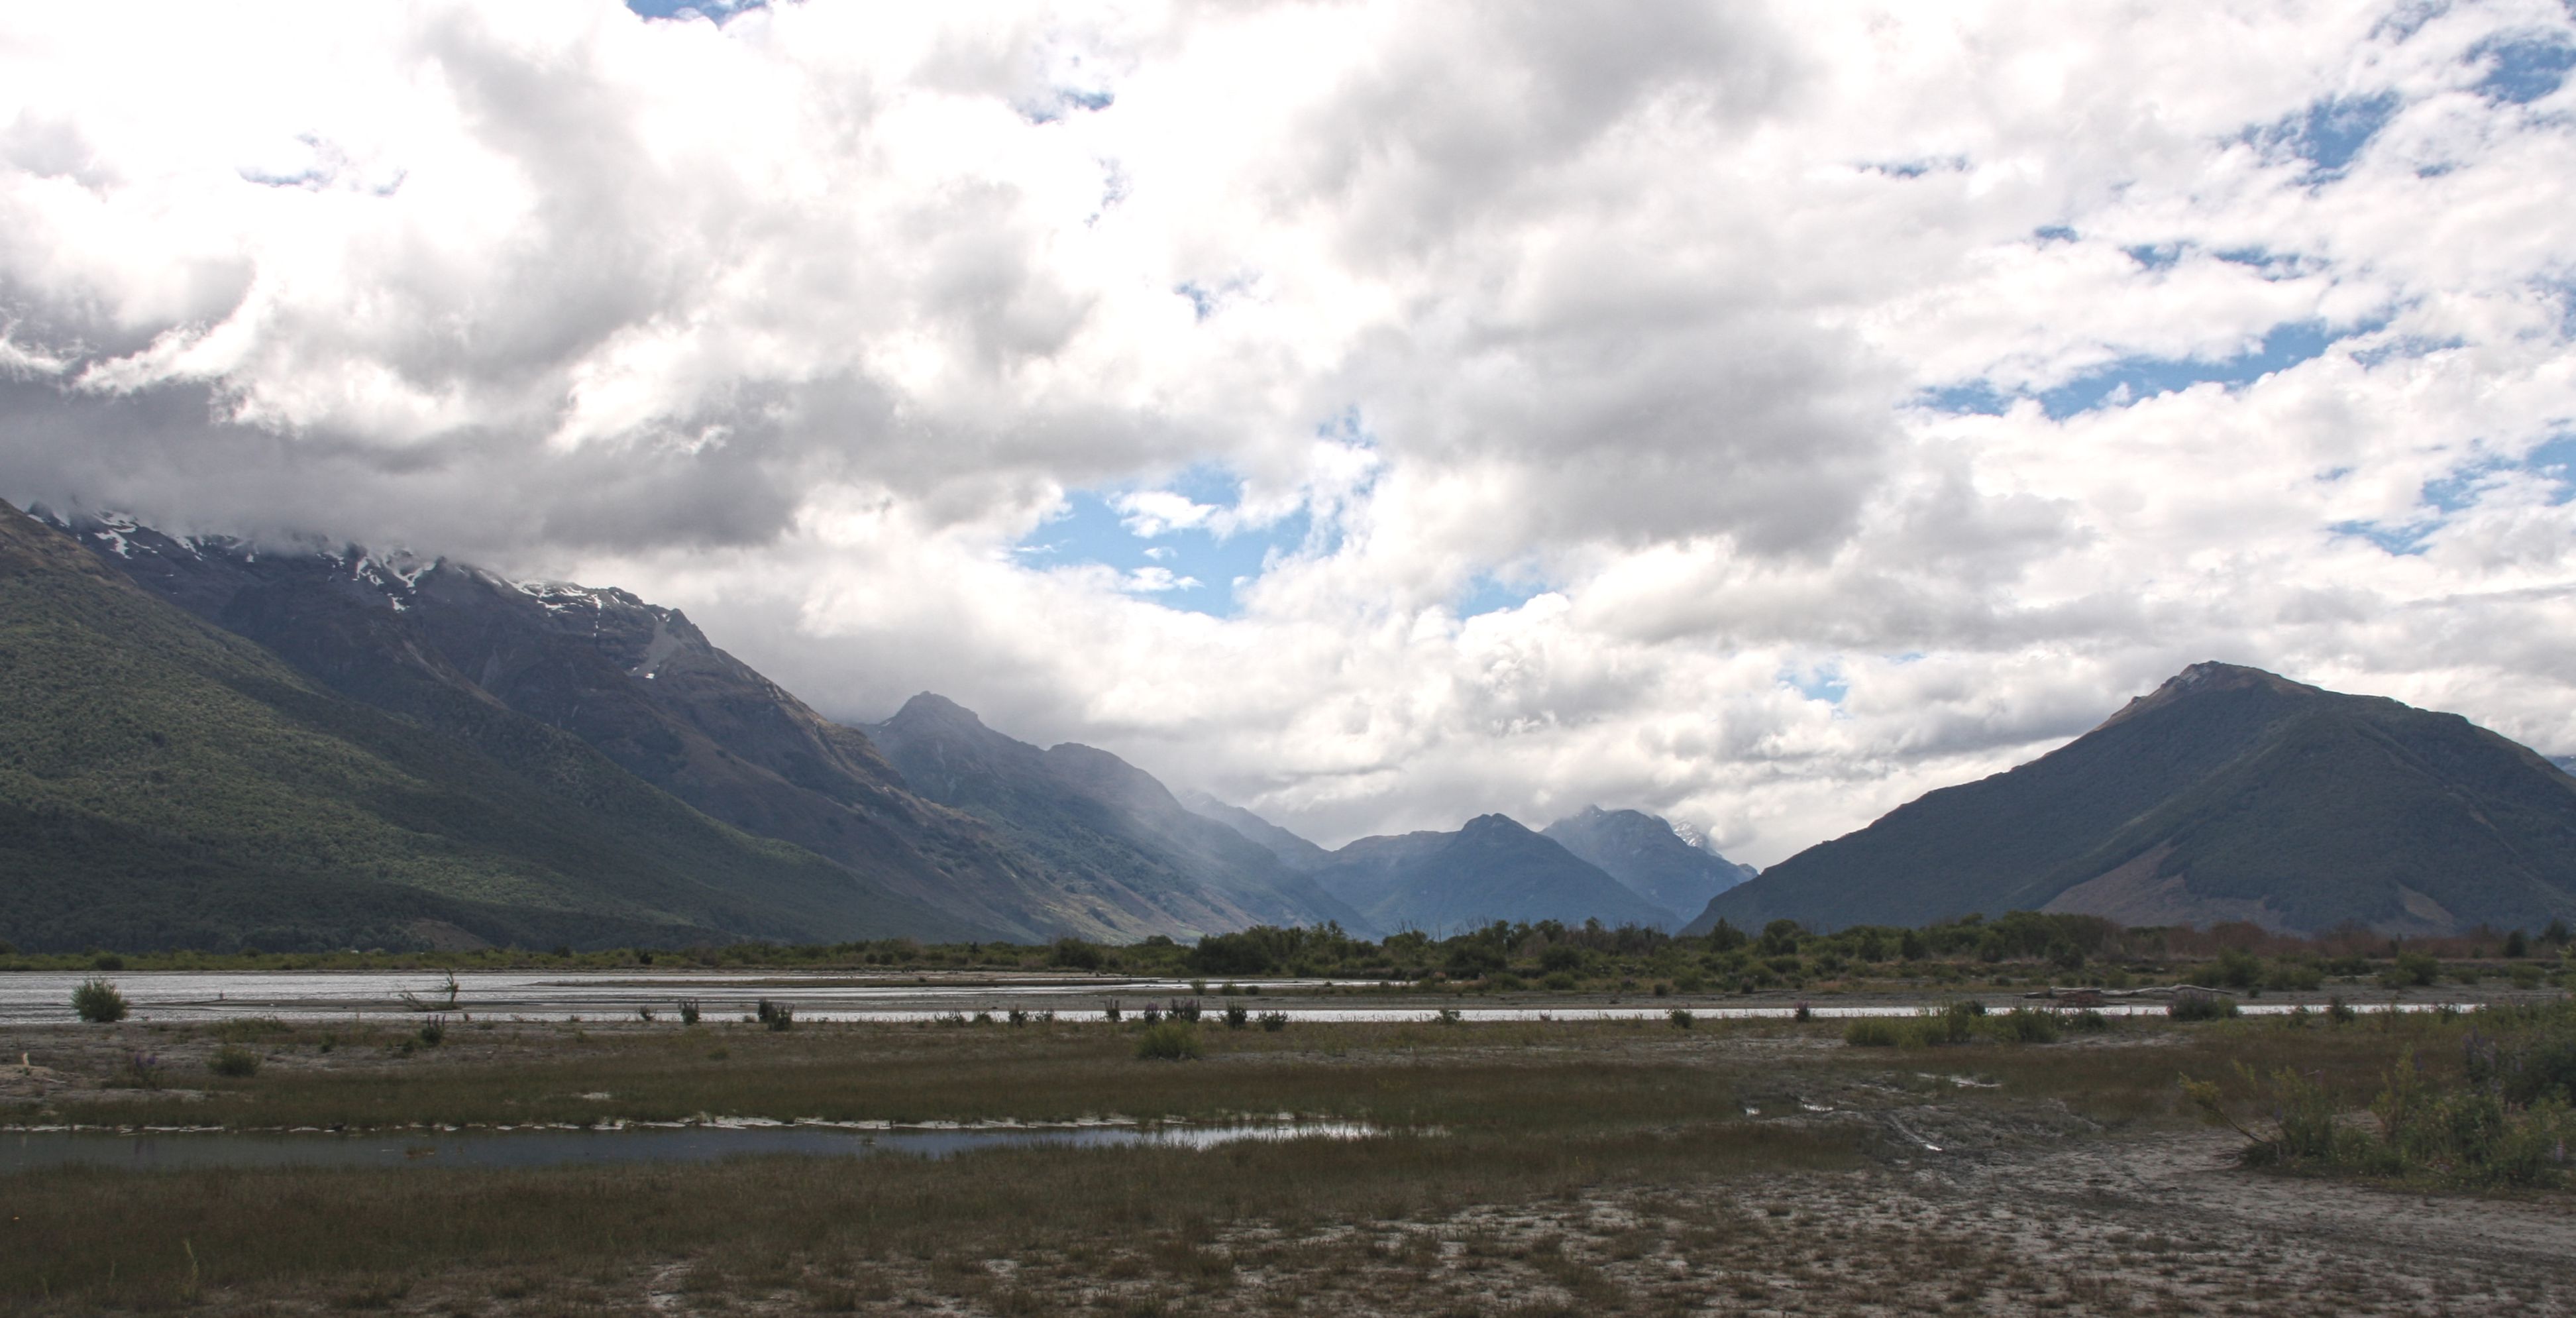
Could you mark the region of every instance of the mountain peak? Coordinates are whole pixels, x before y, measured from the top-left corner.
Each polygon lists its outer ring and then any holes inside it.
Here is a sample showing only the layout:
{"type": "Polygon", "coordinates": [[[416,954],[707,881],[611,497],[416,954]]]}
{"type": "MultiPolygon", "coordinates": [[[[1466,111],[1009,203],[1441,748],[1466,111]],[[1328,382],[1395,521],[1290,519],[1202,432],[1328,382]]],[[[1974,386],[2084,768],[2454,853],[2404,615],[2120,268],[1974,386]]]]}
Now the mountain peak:
{"type": "Polygon", "coordinates": [[[2134,698],[2101,725],[2105,727],[2184,700],[2230,692],[2266,691],[2285,696],[2324,696],[2333,694],[2255,667],[2210,660],[2191,664],[2144,696],[2134,698]]]}
{"type": "Polygon", "coordinates": [[[909,699],[894,716],[885,721],[887,726],[947,725],[983,729],[985,725],[975,712],[948,698],[935,693],[924,691],[909,699]]]}

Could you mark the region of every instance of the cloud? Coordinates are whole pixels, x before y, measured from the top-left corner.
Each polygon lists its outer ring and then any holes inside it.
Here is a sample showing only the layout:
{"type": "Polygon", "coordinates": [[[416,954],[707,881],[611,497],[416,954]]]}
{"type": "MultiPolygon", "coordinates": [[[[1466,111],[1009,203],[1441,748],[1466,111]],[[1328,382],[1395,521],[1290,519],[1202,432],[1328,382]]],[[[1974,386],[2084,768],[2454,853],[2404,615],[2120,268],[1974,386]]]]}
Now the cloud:
{"type": "Polygon", "coordinates": [[[324,534],[469,557],[524,576],[611,581],[688,610],[730,647],[836,716],[867,719],[932,686],[1026,737],[1090,741],[1334,840],[1502,809],[1537,823],[1594,800],[1680,815],[1759,863],[2062,741],[2190,660],[2222,657],[2463,712],[2552,752],[2576,751],[2576,505],[2566,444],[2576,428],[2576,93],[2563,75],[2576,24],[2554,0],[2430,8],[2286,3],[2190,14],[2096,6],[1367,4],[892,7],[706,5],[649,19],[602,0],[403,6],[28,12],[0,53],[0,495],[114,508],[191,529],[324,534]]]}

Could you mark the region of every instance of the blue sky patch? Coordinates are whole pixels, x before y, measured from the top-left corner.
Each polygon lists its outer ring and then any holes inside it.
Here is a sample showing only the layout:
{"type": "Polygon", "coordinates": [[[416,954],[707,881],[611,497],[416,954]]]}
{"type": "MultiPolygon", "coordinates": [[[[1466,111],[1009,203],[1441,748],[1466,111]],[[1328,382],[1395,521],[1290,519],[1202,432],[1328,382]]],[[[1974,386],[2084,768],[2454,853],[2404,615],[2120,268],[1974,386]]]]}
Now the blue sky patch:
{"type": "Polygon", "coordinates": [[[2561,33],[2542,36],[2484,43],[2471,52],[2470,60],[2486,62],[2489,70],[2474,89],[2493,100],[2524,105],[2557,92],[2571,68],[2576,68],[2576,45],[2561,33]]]}
{"type": "Polygon", "coordinates": [[[1937,412],[1955,415],[2003,415],[2019,397],[2035,397],[2053,421],[2108,406],[2121,406],[2207,382],[2235,387],[2316,358],[2342,337],[2318,321],[2279,324],[2266,334],[2259,347],[2219,361],[2130,356],[2033,395],[2007,394],[1985,379],[1928,389],[1918,396],[1918,404],[1937,412]]]}
{"type": "Polygon", "coordinates": [[[2293,322],[2275,326],[2256,349],[2217,362],[2145,357],[2126,358],[2037,395],[2049,417],[2056,420],[2101,407],[2119,399],[2142,399],[2213,381],[2234,387],[2321,356],[2337,338],[2318,322],[2293,322]]]}
{"type": "Polygon", "coordinates": [[[2338,176],[2377,133],[2393,118],[2403,102],[2396,92],[2390,91],[2367,97],[2329,98],[2312,103],[2303,111],[2249,132],[2246,139],[2267,150],[2283,152],[2310,163],[2312,178],[2324,179],[2338,176]]]}
{"type": "Polygon", "coordinates": [[[745,11],[766,7],[768,0],[626,0],[627,8],[646,19],[675,19],[690,16],[703,17],[719,25],[745,11]]]}
{"type": "Polygon", "coordinates": [[[1797,690],[1808,700],[1820,700],[1839,706],[1848,693],[1848,683],[1841,673],[1838,663],[1828,662],[1803,671],[1793,669],[1780,672],[1779,680],[1797,690]]]}
{"type": "Polygon", "coordinates": [[[2445,475],[2423,483],[2419,498],[2433,514],[2395,526],[2377,522],[2347,521],[2332,526],[2334,533],[2366,539],[2393,555],[2420,555],[2430,535],[2448,523],[2452,516],[2474,506],[2487,479],[2503,472],[2520,472],[2545,478],[2556,487],[2550,501],[2563,506],[2576,498],[2576,432],[2549,439],[2518,460],[2484,459],[2467,463],[2445,475]]]}
{"type": "MultiPolygon", "coordinates": [[[[1119,499],[1135,490],[1107,489],[1067,491],[1068,512],[1041,525],[1012,550],[1022,565],[1040,569],[1096,563],[1118,571],[1130,593],[1168,607],[1226,618],[1241,611],[1235,583],[1259,577],[1272,554],[1293,554],[1306,546],[1313,528],[1312,516],[1303,508],[1276,523],[1220,537],[1203,526],[1152,526],[1120,506],[1119,499]]],[[[1231,508],[1241,499],[1241,483],[1220,470],[1194,467],[1157,489],[1210,507],[1231,508]]]]}
{"type": "Polygon", "coordinates": [[[1518,608],[1549,588],[1544,583],[1531,579],[1479,574],[1469,584],[1456,603],[1457,616],[1462,619],[1518,608]]]}

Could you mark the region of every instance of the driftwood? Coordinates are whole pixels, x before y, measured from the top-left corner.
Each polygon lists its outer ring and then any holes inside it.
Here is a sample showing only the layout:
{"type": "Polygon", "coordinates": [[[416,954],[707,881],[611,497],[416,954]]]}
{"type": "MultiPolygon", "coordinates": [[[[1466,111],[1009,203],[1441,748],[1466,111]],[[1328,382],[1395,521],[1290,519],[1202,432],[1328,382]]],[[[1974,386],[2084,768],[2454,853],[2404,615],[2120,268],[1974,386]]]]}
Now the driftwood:
{"type": "Polygon", "coordinates": [[[2187,984],[2175,984],[2126,990],[2086,988],[2058,988],[2054,986],[2041,991],[2020,995],[2026,999],[2050,999],[2064,1001],[2150,998],[2167,999],[2187,994],[2200,994],[2212,996],[2236,996],[2232,990],[2187,984]]]}

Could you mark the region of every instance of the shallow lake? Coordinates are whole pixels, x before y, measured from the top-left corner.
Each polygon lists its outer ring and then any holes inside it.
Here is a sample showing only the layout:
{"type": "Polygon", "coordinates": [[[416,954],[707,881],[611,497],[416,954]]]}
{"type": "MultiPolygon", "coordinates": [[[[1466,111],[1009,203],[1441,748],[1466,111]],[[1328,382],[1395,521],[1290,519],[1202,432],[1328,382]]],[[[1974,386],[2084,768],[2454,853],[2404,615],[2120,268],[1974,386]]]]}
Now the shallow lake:
{"type": "MultiPolygon", "coordinates": [[[[1118,1003],[1131,1021],[1147,1005],[1196,997],[1210,1016],[1236,1001],[1254,1013],[1280,1012],[1293,1021],[1418,1022],[1434,1020],[1445,1005],[1470,1021],[1660,1020],[1678,1005],[1707,1020],[1788,1018],[1797,1010],[1794,999],[1778,995],[1757,1003],[1699,997],[1563,1002],[1535,992],[1470,997],[1312,993],[1323,986],[1375,987],[1358,982],[1258,980],[1256,995],[1228,999],[1177,980],[1090,978],[985,979],[927,982],[837,974],[747,973],[592,973],[471,971],[457,974],[451,1016],[526,1021],[636,1021],[640,1009],[675,1022],[680,1001],[697,1001],[710,1022],[747,1017],[762,997],[791,1005],[802,1020],[904,1023],[979,1012],[1055,1012],[1062,1021],[1100,1021],[1107,1004],[1118,1003]]],[[[180,1023],[251,1017],[303,1020],[412,1015],[416,1004],[449,1003],[444,972],[154,971],[107,974],[133,1005],[133,1020],[180,1023]]],[[[87,972],[0,973],[0,1024],[72,1023],[71,994],[87,972]]],[[[1899,1003],[1811,1003],[1817,1019],[1915,1015],[1922,999],[1899,1003]]],[[[2163,1014],[2161,1000],[2105,1004],[2104,1014],[2163,1014]]],[[[2293,1000],[2242,1003],[2248,1015],[2290,1012],[2293,1000]]],[[[2004,1010],[2019,999],[1988,993],[1990,1009],[2004,1010]]],[[[2385,1009],[2386,1003],[2354,1002],[2357,1010],[2385,1009]]],[[[2402,1009],[2425,1010],[2434,1004],[2421,1000],[2402,1009]]]]}
{"type": "Polygon", "coordinates": [[[648,1163],[697,1163],[758,1156],[944,1158],[985,1149],[1025,1147],[1206,1149],[1242,1142],[1364,1138],[1375,1131],[1356,1122],[1285,1122],[1276,1124],[858,1129],[844,1126],[635,1126],[598,1130],[399,1131],[361,1134],[242,1132],[161,1132],[25,1131],[0,1133],[0,1175],[71,1164],[145,1170],[299,1167],[431,1167],[505,1168],[648,1163]]]}

